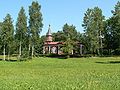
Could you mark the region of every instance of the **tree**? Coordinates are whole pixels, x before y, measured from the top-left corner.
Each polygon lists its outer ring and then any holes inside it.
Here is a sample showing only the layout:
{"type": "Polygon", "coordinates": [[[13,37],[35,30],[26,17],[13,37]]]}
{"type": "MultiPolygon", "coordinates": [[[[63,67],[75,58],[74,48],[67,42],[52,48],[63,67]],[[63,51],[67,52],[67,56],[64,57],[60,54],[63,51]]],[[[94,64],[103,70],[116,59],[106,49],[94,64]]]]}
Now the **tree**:
{"type": "Polygon", "coordinates": [[[37,56],[40,56],[38,55],[43,54],[43,51],[44,41],[46,37],[44,35],[42,36],[41,36],[35,46],[35,50],[37,51],[35,51],[37,56]]]}
{"type": "Polygon", "coordinates": [[[80,51],[79,47],[80,49],[79,44],[80,44],[82,35],[78,32],[77,31],[75,26],[73,25],[68,25],[67,23],[63,26],[63,30],[61,31],[56,32],[58,33],[53,33],[53,40],[56,41],[64,42],[63,48],[62,49],[65,54],[69,53],[70,54],[74,54],[72,53],[76,54],[79,54],[80,52],[80,51]],[[69,50],[70,48],[70,52],[69,50]]]}
{"type": "Polygon", "coordinates": [[[70,39],[76,41],[77,37],[77,31],[75,26],[71,25],[69,25],[66,23],[63,28],[63,32],[65,36],[68,36],[66,37],[67,39],[69,35],[70,39]]]}
{"type": "Polygon", "coordinates": [[[22,50],[22,47],[25,47],[26,43],[27,31],[27,19],[24,8],[22,6],[21,9],[18,15],[16,26],[16,33],[15,37],[19,42],[19,59],[21,57],[22,53],[21,54],[22,50]]]}
{"type": "Polygon", "coordinates": [[[52,35],[53,37],[53,41],[61,41],[61,42],[65,41],[65,36],[66,36],[64,32],[62,31],[58,31],[57,33],[53,33],[52,35]]]}
{"type": "Polygon", "coordinates": [[[2,54],[1,50],[2,52],[2,37],[1,39],[2,31],[2,22],[0,22],[0,54],[2,54]]]}
{"type": "Polygon", "coordinates": [[[14,31],[14,28],[12,23],[13,23],[12,19],[10,15],[11,14],[7,14],[3,22],[2,28],[2,32],[1,36],[4,50],[3,48],[4,58],[5,61],[5,57],[6,51],[7,51],[8,55],[8,59],[9,61],[10,49],[10,48],[12,44],[14,31]],[[7,50],[5,49],[7,48],[7,50]]]}
{"type": "Polygon", "coordinates": [[[88,9],[85,14],[83,21],[83,25],[82,26],[84,27],[85,31],[86,39],[89,41],[87,46],[88,46],[89,51],[93,53],[91,54],[98,53],[96,54],[100,55],[100,50],[102,47],[102,33],[104,29],[104,25],[103,20],[104,22],[104,16],[102,14],[102,10],[100,8],[96,7],[93,9],[88,9]]]}
{"type": "Polygon", "coordinates": [[[87,50],[91,52],[93,52],[94,51],[92,45],[92,38],[95,36],[92,35],[92,31],[94,31],[90,28],[92,28],[91,25],[92,27],[93,18],[92,20],[93,9],[89,9],[89,7],[84,15],[86,15],[84,17],[82,26],[84,27],[85,35],[85,39],[87,42],[85,45],[85,47],[86,45],[88,49],[87,50]],[[88,41],[89,41],[90,42],[88,42],[88,41]]]}
{"type": "Polygon", "coordinates": [[[103,39],[104,47],[104,54],[106,55],[110,55],[113,53],[111,53],[113,49],[114,51],[114,47],[117,47],[115,46],[114,45],[113,35],[111,34],[113,34],[112,31],[113,27],[112,29],[113,25],[112,27],[113,18],[110,18],[106,20],[105,23],[104,29],[105,29],[103,33],[104,33],[104,41],[103,39]]]}
{"type": "Polygon", "coordinates": [[[29,6],[29,15],[30,17],[29,22],[29,26],[31,34],[32,46],[32,58],[34,54],[34,47],[39,37],[40,33],[42,30],[43,25],[42,22],[43,18],[42,20],[42,14],[41,11],[40,13],[41,7],[37,1],[35,1],[37,2],[33,1],[31,6],[29,6]]]}
{"type": "Polygon", "coordinates": [[[113,15],[110,20],[111,21],[109,29],[110,27],[112,30],[112,32],[111,32],[113,36],[113,39],[114,43],[113,41],[114,47],[114,51],[116,49],[120,49],[120,3],[119,0],[115,6],[115,10],[113,11],[112,12],[113,15]]]}
{"type": "Polygon", "coordinates": [[[63,52],[67,55],[68,58],[70,55],[71,54],[73,54],[73,50],[76,49],[74,47],[78,44],[76,43],[77,37],[77,29],[76,31],[75,26],[71,25],[69,25],[66,23],[63,27],[63,32],[64,36],[63,34],[64,40],[63,39],[64,43],[64,44],[62,48],[63,52]]]}
{"type": "Polygon", "coordinates": [[[71,53],[72,55],[73,46],[73,42],[71,41],[69,35],[63,45],[62,49],[65,55],[66,53],[67,57],[68,59],[70,56],[71,53]]]}
{"type": "Polygon", "coordinates": [[[112,18],[111,16],[110,18],[106,20],[105,25],[104,37],[106,37],[104,39],[105,49],[107,52],[107,54],[112,55],[112,54],[119,55],[120,55],[120,3],[119,0],[115,6],[115,9],[111,11],[113,15],[112,14],[112,18]]]}

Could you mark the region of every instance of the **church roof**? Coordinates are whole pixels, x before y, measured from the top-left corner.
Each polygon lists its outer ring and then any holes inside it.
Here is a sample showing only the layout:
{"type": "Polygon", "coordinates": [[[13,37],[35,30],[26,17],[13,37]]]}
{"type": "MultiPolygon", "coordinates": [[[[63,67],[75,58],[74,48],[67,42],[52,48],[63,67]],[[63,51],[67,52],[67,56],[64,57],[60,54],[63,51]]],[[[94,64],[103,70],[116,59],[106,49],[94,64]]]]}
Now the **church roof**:
{"type": "Polygon", "coordinates": [[[47,35],[53,35],[51,33],[50,24],[48,30],[47,35]]]}
{"type": "Polygon", "coordinates": [[[45,45],[53,45],[64,44],[62,42],[45,42],[45,45]]]}

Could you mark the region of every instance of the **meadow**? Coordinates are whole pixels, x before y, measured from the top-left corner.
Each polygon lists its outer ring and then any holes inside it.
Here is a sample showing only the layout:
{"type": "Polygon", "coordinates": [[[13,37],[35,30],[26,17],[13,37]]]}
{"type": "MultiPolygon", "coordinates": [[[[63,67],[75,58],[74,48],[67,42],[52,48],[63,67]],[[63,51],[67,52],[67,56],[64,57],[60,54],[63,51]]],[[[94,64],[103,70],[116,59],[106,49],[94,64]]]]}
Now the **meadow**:
{"type": "Polygon", "coordinates": [[[98,58],[100,57],[88,58],[71,58],[67,59],[53,58],[44,58],[40,57],[42,58],[35,58],[32,60],[19,62],[19,61],[14,62],[4,61],[0,61],[0,90],[120,90],[120,57],[106,57],[98,58]]]}

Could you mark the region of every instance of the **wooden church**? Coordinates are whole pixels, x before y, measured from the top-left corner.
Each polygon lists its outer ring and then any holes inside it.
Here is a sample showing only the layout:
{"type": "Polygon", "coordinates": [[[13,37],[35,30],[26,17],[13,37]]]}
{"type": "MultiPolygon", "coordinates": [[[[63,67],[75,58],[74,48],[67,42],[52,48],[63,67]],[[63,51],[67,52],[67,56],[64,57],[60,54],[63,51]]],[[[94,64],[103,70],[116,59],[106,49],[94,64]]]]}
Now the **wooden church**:
{"type": "Polygon", "coordinates": [[[48,32],[46,34],[46,39],[44,43],[43,50],[43,54],[60,54],[58,55],[62,54],[62,51],[60,50],[60,46],[64,43],[60,42],[53,42],[52,37],[50,25],[49,24],[48,32]]]}

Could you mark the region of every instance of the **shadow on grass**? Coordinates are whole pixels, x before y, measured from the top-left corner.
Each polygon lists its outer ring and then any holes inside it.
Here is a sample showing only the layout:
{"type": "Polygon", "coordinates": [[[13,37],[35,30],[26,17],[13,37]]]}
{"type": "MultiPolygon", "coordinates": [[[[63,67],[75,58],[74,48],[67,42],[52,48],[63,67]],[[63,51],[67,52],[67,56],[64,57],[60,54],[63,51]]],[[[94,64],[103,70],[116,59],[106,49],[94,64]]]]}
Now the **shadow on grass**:
{"type": "Polygon", "coordinates": [[[9,60],[5,59],[7,60],[0,59],[0,61],[12,62],[17,62],[17,60],[9,60]]]}
{"type": "Polygon", "coordinates": [[[96,62],[94,63],[105,64],[120,64],[120,61],[109,61],[105,62],[96,62]]]}
{"type": "Polygon", "coordinates": [[[12,59],[8,60],[7,59],[4,61],[11,62],[16,62],[19,61],[14,59],[13,61],[12,59]]]}
{"type": "MultiPolygon", "coordinates": [[[[13,59],[7,60],[9,59],[5,59],[6,62],[22,62],[27,60],[21,60],[13,59]]],[[[5,61],[2,59],[0,59],[0,61],[5,61]]]]}

